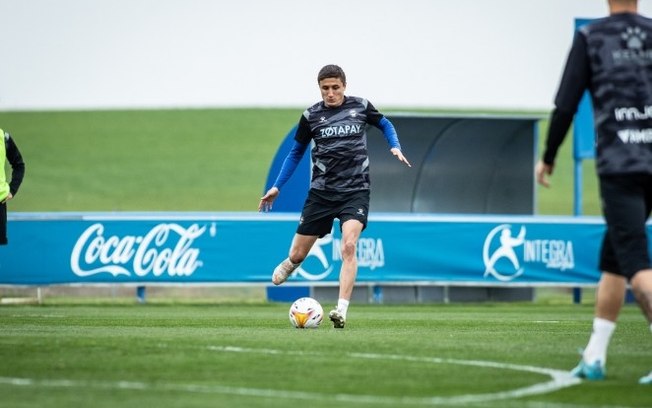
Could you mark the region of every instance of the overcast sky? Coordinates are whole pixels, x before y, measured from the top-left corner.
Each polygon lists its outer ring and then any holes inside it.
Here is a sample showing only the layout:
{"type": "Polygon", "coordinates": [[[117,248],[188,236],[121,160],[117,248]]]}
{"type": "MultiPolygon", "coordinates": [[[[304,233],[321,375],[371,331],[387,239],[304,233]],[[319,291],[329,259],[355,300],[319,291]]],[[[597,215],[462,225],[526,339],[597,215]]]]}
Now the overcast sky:
{"type": "MultiPolygon", "coordinates": [[[[599,18],[607,13],[607,0],[336,0],[328,2],[305,0],[0,0],[0,110],[85,108],[269,106],[305,107],[319,99],[315,75],[322,65],[335,62],[345,69],[349,81],[347,94],[366,97],[379,107],[477,108],[549,110],[570,44],[575,17],[599,18]]],[[[652,0],[641,0],[640,13],[652,16],[652,0]]]]}

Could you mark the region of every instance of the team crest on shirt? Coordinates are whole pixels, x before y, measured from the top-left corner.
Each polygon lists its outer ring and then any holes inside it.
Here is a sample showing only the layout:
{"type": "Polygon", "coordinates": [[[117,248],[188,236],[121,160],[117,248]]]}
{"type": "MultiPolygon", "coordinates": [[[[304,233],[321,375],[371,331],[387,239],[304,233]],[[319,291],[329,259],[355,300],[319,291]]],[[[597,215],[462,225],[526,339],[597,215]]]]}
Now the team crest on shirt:
{"type": "Polygon", "coordinates": [[[647,32],[637,26],[631,27],[631,26],[624,29],[620,36],[623,42],[624,48],[612,50],[612,56],[616,64],[629,64],[633,63],[640,64],[647,64],[652,63],[652,50],[646,49],[647,32]]]}
{"type": "Polygon", "coordinates": [[[357,111],[355,109],[351,109],[350,112],[350,116],[352,117],[356,117],[357,115],[357,111]]]}
{"type": "Polygon", "coordinates": [[[635,27],[629,27],[621,34],[621,38],[626,42],[627,48],[634,50],[640,50],[644,48],[645,40],[648,34],[639,27],[637,26],[635,27]]]}

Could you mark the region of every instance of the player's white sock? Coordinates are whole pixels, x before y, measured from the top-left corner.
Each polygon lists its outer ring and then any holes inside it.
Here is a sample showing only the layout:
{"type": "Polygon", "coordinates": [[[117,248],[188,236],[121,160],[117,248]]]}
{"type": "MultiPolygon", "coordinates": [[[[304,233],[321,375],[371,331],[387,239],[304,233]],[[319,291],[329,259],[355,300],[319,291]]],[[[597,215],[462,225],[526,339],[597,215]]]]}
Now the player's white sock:
{"type": "Polygon", "coordinates": [[[592,364],[599,360],[604,367],[606,365],[607,349],[612,335],[616,327],[616,323],[608,320],[596,317],[593,322],[593,330],[588,344],[583,353],[583,359],[588,364],[592,364]]]}
{"type": "Polygon", "coordinates": [[[348,309],[350,301],[345,299],[340,298],[339,300],[338,298],[337,311],[341,313],[345,320],[346,320],[346,316],[348,309]]]}

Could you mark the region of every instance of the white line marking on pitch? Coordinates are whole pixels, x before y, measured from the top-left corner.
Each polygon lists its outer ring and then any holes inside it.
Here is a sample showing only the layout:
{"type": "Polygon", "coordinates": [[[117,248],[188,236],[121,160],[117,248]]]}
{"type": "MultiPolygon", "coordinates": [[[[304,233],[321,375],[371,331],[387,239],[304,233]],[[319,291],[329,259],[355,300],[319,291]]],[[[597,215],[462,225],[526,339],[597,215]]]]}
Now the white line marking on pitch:
{"type": "MultiPolygon", "coordinates": [[[[399,355],[363,353],[346,353],[350,358],[371,359],[385,359],[438,364],[451,364],[531,372],[549,376],[552,380],[508,391],[502,391],[494,393],[461,395],[449,397],[437,397],[423,398],[405,397],[397,399],[392,399],[391,403],[404,403],[426,405],[457,404],[485,402],[523,397],[547,393],[578,384],[582,381],[572,376],[566,371],[530,366],[485,361],[473,360],[448,359],[399,355]]],[[[271,354],[287,354],[283,351],[272,349],[254,349],[226,346],[209,346],[208,348],[214,351],[271,354]]],[[[390,402],[387,397],[383,397],[381,402],[390,402]]],[[[376,398],[371,396],[363,396],[366,398],[376,398]]],[[[299,353],[292,351],[293,356],[299,353]]],[[[311,355],[316,354],[311,351],[311,355]]]]}
{"type": "MultiPolygon", "coordinates": [[[[492,393],[462,395],[446,397],[394,397],[373,395],[331,394],[239,387],[212,385],[130,382],[58,380],[0,377],[0,385],[69,388],[87,387],[105,389],[152,390],[162,390],[195,393],[208,393],[260,397],[269,397],[304,400],[323,400],[332,399],[343,402],[395,405],[400,404],[433,405],[480,403],[542,394],[579,384],[581,380],[573,377],[566,371],[530,366],[475,360],[467,360],[365,353],[348,353],[349,358],[399,360],[437,364],[451,364],[531,372],[549,376],[552,380],[525,387],[492,393]]],[[[208,346],[209,350],[221,352],[254,353],[273,355],[282,355],[288,353],[282,350],[268,349],[255,349],[227,346],[208,346]]],[[[294,356],[298,353],[293,351],[294,356]]]]}

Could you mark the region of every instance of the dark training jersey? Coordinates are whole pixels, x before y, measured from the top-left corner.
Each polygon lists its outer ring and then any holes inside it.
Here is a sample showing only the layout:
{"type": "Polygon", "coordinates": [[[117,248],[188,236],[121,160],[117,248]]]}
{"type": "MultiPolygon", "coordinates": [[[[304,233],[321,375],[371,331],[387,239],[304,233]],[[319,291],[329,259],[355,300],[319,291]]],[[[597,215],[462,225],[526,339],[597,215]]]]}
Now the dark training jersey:
{"type": "Polygon", "coordinates": [[[315,142],[312,151],[312,173],[311,188],[319,190],[344,192],[360,190],[366,190],[370,189],[369,162],[366,135],[366,125],[370,124],[380,128],[380,123],[384,116],[376,110],[374,106],[364,98],[346,96],[342,105],[332,108],[327,106],[322,102],[317,103],[306,110],[300,119],[295,137],[296,141],[302,144],[308,144],[311,140],[315,142]]]}
{"type": "MultiPolygon", "coordinates": [[[[8,132],[5,132],[0,129],[0,137],[5,145],[5,152],[6,160],[10,165],[12,169],[12,177],[9,183],[9,190],[14,197],[17,193],[19,188],[23,180],[25,171],[25,165],[22,156],[15,143],[8,132]]],[[[4,171],[4,167],[5,157],[0,158],[0,163],[4,165],[0,167],[0,171],[4,171]]]]}
{"type": "Polygon", "coordinates": [[[557,151],[566,134],[584,91],[588,88],[592,98],[596,136],[596,162],[598,175],[643,173],[652,174],[652,20],[637,14],[623,13],[612,15],[583,26],[576,32],[555,102],[556,108],[551,118],[547,144],[543,159],[548,164],[552,164],[557,151]]]}

